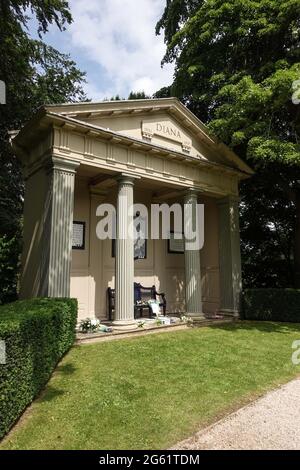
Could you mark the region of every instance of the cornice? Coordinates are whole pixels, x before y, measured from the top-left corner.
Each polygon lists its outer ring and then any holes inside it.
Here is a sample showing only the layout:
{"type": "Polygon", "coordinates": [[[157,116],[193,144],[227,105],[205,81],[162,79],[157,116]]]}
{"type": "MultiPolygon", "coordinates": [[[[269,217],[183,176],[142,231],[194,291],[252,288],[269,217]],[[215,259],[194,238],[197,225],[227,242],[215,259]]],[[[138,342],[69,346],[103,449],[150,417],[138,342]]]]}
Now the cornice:
{"type": "Polygon", "coordinates": [[[234,176],[239,179],[249,178],[254,172],[225,145],[210,135],[205,125],[175,98],[170,98],[159,100],[144,100],[100,103],[101,111],[97,110],[97,103],[83,103],[62,105],[63,110],[58,111],[60,106],[52,105],[40,108],[34,118],[28,122],[12,141],[24,150],[29,147],[36,135],[42,130],[53,127],[83,134],[90,137],[107,141],[115,144],[142,151],[146,153],[185,162],[221,173],[225,172],[234,176]],[[207,146],[212,146],[215,152],[223,155],[237,167],[210,161],[162,146],[110,130],[94,124],[77,119],[74,115],[78,116],[88,113],[93,113],[92,109],[99,113],[104,113],[108,111],[112,113],[117,112],[121,114],[125,112],[143,112],[147,109],[149,113],[166,110],[178,120],[188,130],[196,135],[207,146]]]}
{"type": "Polygon", "coordinates": [[[122,145],[137,150],[143,151],[146,153],[169,158],[212,169],[219,172],[225,172],[234,175],[239,178],[243,179],[248,177],[252,174],[223,164],[212,162],[199,158],[176,151],[160,145],[151,143],[104,128],[69,117],[59,115],[55,113],[47,113],[46,117],[49,119],[60,128],[74,131],[109,141],[111,143],[117,145],[122,145]]]}

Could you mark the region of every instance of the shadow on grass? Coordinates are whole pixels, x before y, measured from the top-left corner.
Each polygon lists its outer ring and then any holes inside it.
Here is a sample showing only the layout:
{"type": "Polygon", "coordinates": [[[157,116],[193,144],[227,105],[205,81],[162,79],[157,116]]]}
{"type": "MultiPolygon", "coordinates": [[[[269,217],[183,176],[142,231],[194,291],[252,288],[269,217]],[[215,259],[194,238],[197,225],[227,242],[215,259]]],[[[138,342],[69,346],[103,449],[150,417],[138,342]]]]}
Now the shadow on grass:
{"type": "Polygon", "coordinates": [[[74,373],[77,369],[72,363],[65,363],[67,364],[60,365],[55,369],[55,373],[58,373],[62,375],[70,375],[74,373]]]}
{"type": "Polygon", "coordinates": [[[280,333],[285,334],[289,333],[293,331],[300,331],[300,323],[286,323],[263,321],[238,320],[240,321],[227,324],[214,324],[208,327],[211,328],[225,330],[225,331],[238,332],[241,330],[253,331],[254,330],[265,333],[280,333]]]}
{"type": "MultiPolygon", "coordinates": [[[[59,396],[64,395],[66,391],[55,388],[51,385],[48,383],[45,387],[38,399],[39,402],[47,402],[51,401],[59,396]]],[[[76,372],[77,368],[71,363],[65,363],[67,364],[58,365],[55,370],[54,373],[55,375],[68,376],[69,376],[76,372]]]]}
{"type": "Polygon", "coordinates": [[[38,399],[39,402],[49,402],[58,397],[64,395],[65,392],[62,390],[57,389],[48,384],[46,388],[42,394],[38,399]]]}

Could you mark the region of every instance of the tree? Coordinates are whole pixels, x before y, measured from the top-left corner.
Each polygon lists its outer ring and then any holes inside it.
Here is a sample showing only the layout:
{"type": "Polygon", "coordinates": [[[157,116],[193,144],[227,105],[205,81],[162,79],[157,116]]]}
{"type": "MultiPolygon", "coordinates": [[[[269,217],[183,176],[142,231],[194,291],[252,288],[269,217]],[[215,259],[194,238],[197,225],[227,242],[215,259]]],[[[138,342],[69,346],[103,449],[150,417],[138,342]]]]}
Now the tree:
{"type": "MultiPolygon", "coordinates": [[[[131,91],[127,99],[128,100],[148,99],[151,99],[151,96],[146,95],[144,91],[139,91],[137,92],[131,91]]],[[[121,98],[119,94],[116,95],[111,97],[110,100],[111,101],[117,101],[124,100],[127,98],[122,97],[121,98]]]]}
{"type": "Polygon", "coordinates": [[[168,98],[172,97],[172,87],[170,86],[166,86],[168,87],[164,87],[157,91],[154,95],[155,98],[168,98]]]}
{"type": "Polygon", "coordinates": [[[41,104],[48,103],[56,103],[86,99],[82,86],[84,79],[84,74],[77,69],[76,65],[69,56],[63,54],[42,42],[41,38],[47,32],[49,24],[55,23],[62,32],[72,19],[67,0],[50,0],[46,2],[41,0],[0,0],[0,80],[5,81],[7,94],[6,99],[6,105],[0,105],[0,262],[1,266],[0,279],[0,303],[12,300],[16,297],[16,292],[19,256],[21,245],[21,219],[23,207],[23,181],[20,164],[10,150],[8,131],[20,128],[24,123],[41,104]],[[31,39],[28,32],[28,8],[36,18],[40,40],[31,39]]]}
{"type": "Polygon", "coordinates": [[[126,98],[121,98],[119,94],[118,94],[114,96],[113,96],[109,99],[110,98],[105,98],[104,101],[118,101],[123,100],[126,98]]]}
{"type": "Polygon", "coordinates": [[[131,91],[128,97],[128,100],[148,99],[151,99],[151,96],[147,95],[146,94],[144,91],[140,91],[136,92],[131,91]]]}
{"type": "Polygon", "coordinates": [[[242,186],[241,222],[242,250],[246,285],[294,285],[300,288],[300,151],[299,142],[300,120],[300,107],[292,103],[292,96],[300,76],[300,1],[294,0],[167,0],[166,8],[156,28],[158,35],[163,29],[167,50],[163,62],[176,61],[175,79],[169,92],[177,96],[224,141],[229,145],[256,170],[256,175],[242,186]]]}

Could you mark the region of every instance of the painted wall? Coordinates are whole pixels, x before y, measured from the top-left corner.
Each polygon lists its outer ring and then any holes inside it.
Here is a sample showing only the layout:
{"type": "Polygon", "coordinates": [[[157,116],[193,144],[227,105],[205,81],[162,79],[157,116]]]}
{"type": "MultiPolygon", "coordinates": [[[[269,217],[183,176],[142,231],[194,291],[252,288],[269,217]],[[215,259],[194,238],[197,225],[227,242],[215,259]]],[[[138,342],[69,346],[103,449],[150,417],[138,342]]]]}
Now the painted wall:
{"type": "MultiPolygon", "coordinates": [[[[99,241],[96,236],[96,224],[100,219],[96,217],[96,209],[99,204],[105,202],[116,204],[116,189],[112,189],[104,196],[90,193],[87,179],[76,177],[75,195],[74,220],[86,222],[86,236],[85,251],[73,250],[72,255],[71,290],[71,296],[79,299],[79,319],[94,316],[104,319],[107,313],[106,302],[106,290],[108,286],[114,287],[115,275],[115,261],[112,255],[112,240],[99,241]]],[[[147,259],[135,261],[135,280],[146,286],[155,285],[158,291],[165,292],[167,299],[167,307],[169,312],[184,312],[185,305],[184,272],[184,254],[168,254],[167,240],[149,240],[147,242],[147,259]]],[[[218,231],[218,214],[215,200],[210,198],[204,198],[200,201],[205,204],[205,242],[204,247],[201,251],[201,262],[204,308],[204,312],[213,312],[218,309],[220,296],[219,289],[218,231]]],[[[150,206],[152,197],[151,190],[134,190],[134,202],[150,206]]]]}

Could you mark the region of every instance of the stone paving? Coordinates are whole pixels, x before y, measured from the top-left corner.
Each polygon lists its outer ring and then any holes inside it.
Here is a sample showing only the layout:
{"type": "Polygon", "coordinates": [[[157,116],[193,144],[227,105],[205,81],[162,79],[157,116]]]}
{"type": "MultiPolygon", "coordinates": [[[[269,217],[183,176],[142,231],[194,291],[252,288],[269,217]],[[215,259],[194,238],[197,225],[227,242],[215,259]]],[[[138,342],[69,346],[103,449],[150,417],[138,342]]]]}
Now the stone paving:
{"type": "Polygon", "coordinates": [[[300,379],[296,379],[281,387],[268,393],[263,397],[231,414],[214,424],[198,432],[193,436],[177,444],[173,449],[182,450],[199,450],[203,449],[218,450],[300,450],[300,379]]]}

